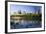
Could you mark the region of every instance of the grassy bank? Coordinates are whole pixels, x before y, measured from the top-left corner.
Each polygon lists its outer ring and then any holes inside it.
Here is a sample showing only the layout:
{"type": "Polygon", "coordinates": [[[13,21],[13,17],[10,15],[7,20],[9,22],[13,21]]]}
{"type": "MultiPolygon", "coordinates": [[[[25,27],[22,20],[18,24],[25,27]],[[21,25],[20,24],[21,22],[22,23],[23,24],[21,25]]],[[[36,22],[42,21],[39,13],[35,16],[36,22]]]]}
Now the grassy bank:
{"type": "Polygon", "coordinates": [[[11,17],[22,17],[22,19],[31,20],[37,20],[41,21],[41,16],[43,15],[39,14],[25,14],[23,15],[11,15],[11,17]]]}

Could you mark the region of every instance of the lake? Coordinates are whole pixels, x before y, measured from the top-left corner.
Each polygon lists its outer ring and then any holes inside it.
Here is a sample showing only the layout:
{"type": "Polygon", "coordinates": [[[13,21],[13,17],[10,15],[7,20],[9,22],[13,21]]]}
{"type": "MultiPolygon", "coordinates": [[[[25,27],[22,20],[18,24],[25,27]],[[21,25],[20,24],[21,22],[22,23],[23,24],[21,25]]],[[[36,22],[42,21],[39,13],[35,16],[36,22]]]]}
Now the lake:
{"type": "Polygon", "coordinates": [[[23,20],[11,20],[10,23],[11,27],[9,28],[14,29],[18,29],[29,28],[40,28],[41,26],[41,21],[37,21],[33,20],[35,21],[31,20],[25,20],[21,19],[23,20]]]}

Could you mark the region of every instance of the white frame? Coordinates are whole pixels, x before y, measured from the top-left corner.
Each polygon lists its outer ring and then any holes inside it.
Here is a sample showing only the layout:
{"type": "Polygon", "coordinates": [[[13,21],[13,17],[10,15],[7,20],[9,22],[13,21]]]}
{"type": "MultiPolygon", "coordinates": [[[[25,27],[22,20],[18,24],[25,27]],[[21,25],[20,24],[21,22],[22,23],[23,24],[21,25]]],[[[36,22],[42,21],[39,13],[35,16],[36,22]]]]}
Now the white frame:
{"type": "Polygon", "coordinates": [[[35,3],[25,3],[13,2],[8,2],[7,11],[8,9],[8,13],[7,17],[8,15],[7,22],[8,20],[7,24],[9,24],[7,26],[8,30],[7,28],[8,32],[18,32],[29,31],[35,31],[44,30],[44,4],[37,3],[39,4],[35,3]],[[37,6],[42,6],[42,10],[41,8],[42,14],[42,28],[34,28],[22,29],[10,29],[10,4],[14,4],[23,5],[30,5],[34,6],[32,5],[37,6]]]}

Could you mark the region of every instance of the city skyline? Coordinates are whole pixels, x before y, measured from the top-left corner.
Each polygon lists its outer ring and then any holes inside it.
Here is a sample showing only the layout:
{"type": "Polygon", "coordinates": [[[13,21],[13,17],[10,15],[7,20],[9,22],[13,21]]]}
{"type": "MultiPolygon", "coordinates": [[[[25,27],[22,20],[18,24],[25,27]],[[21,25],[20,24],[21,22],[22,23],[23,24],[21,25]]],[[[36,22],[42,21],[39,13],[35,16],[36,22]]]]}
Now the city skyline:
{"type": "Polygon", "coordinates": [[[39,10],[40,9],[41,11],[41,6],[35,6],[23,5],[19,5],[11,4],[10,7],[10,11],[13,12],[18,12],[20,9],[22,13],[24,11],[27,13],[31,13],[39,10]]]}

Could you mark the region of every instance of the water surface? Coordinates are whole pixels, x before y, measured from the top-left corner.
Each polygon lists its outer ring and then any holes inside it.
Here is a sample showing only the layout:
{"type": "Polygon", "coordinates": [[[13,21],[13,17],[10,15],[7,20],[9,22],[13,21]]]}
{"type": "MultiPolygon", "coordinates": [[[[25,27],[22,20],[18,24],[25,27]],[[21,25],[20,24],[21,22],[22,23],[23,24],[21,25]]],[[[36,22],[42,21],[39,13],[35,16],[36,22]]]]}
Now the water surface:
{"type": "Polygon", "coordinates": [[[33,20],[35,21],[31,20],[13,20],[15,21],[11,21],[11,29],[18,29],[29,28],[40,28],[41,26],[41,21],[37,21],[33,20]]]}

